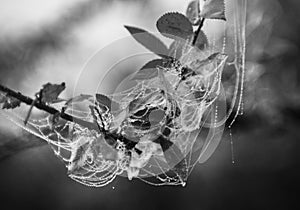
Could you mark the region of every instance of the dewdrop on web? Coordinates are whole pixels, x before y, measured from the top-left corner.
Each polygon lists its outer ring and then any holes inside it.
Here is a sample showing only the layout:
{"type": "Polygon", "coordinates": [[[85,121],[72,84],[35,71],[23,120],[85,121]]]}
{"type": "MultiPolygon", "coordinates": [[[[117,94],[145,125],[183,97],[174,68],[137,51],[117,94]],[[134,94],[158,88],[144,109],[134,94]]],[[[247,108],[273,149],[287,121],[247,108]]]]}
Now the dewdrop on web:
{"type": "MultiPolygon", "coordinates": [[[[136,27],[125,26],[131,35],[128,39],[135,40],[151,53],[156,55],[156,59],[149,61],[139,70],[127,76],[113,88],[108,90],[104,83],[109,83],[128,60],[133,59],[141,55],[129,56],[113,65],[99,83],[96,95],[80,94],[69,99],[59,99],[60,93],[66,88],[65,84],[45,84],[32,99],[0,85],[2,109],[1,113],[20,127],[46,141],[53,150],[56,156],[64,162],[69,177],[78,182],[88,186],[101,187],[108,185],[118,176],[124,176],[130,180],[137,179],[156,186],[167,185],[178,185],[185,186],[193,168],[209,159],[219,144],[228,118],[232,116],[232,121],[228,123],[230,128],[238,115],[242,112],[244,86],[246,41],[245,32],[246,28],[247,0],[232,0],[230,14],[225,12],[226,5],[223,0],[203,1],[195,0],[189,3],[185,15],[175,12],[166,13],[157,20],[157,28],[161,35],[173,41],[169,47],[154,34],[136,27]],[[234,70],[235,81],[228,90],[222,79],[229,67],[234,70]],[[206,35],[204,24],[212,27],[216,23],[221,26],[219,32],[211,37],[206,35]]],[[[100,52],[91,58],[83,71],[88,73],[90,67],[99,58],[100,52]]]]}

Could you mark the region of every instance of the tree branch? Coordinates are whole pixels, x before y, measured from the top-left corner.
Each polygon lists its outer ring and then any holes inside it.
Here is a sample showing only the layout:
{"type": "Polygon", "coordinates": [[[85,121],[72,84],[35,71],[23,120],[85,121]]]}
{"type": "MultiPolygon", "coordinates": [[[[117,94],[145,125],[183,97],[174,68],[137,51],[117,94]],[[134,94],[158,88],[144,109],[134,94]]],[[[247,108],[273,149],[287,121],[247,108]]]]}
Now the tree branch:
{"type": "Polygon", "coordinates": [[[15,98],[24,103],[30,106],[33,104],[37,109],[44,111],[50,114],[54,115],[59,113],[59,116],[63,119],[67,121],[76,123],[82,126],[91,130],[94,130],[99,131],[98,127],[94,123],[85,121],[81,119],[75,117],[60,111],[50,106],[49,106],[42,102],[35,102],[34,104],[34,100],[27,96],[25,96],[21,93],[8,88],[0,84],[0,91],[1,91],[7,94],[7,96],[9,96],[15,98]]]}
{"type": "Polygon", "coordinates": [[[95,130],[95,131],[103,133],[105,140],[109,138],[116,140],[114,141],[119,140],[125,144],[127,149],[131,149],[135,147],[135,146],[138,142],[137,141],[133,141],[127,138],[120,134],[114,132],[112,133],[104,131],[101,127],[100,129],[97,124],[92,122],[85,121],[60,111],[42,102],[40,102],[36,101],[34,104],[34,100],[27,96],[25,96],[21,93],[10,89],[0,84],[0,91],[4,92],[8,96],[13,97],[30,106],[32,106],[32,105],[38,109],[46,112],[53,115],[58,114],[63,119],[67,121],[75,123],[90,130],[95,130]]]}

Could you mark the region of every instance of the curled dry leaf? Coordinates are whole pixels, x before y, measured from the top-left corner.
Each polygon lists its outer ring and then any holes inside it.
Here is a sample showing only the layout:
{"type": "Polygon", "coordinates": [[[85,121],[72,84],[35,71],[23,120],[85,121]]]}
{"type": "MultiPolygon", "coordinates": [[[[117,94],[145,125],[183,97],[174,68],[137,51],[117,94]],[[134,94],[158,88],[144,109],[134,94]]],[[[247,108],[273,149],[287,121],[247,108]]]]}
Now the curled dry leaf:
{"type": "Polygon", "coordinates": [[[43,86],[39,93],[40,100],[44,103],[53,103],[58,101],[59,100],[58,97],[61,93],[61,92],[65,90],[66,87],[64,82],[60,84],[54,84],[48,83],[44,85],[43,86]]]}
{"type": "Polygon", "coordinates": [[[13,97],[6,96],[6,99],[3,104],[2,109],[13,109],[20,106],[21,102],[21,101],[13,97]]]}

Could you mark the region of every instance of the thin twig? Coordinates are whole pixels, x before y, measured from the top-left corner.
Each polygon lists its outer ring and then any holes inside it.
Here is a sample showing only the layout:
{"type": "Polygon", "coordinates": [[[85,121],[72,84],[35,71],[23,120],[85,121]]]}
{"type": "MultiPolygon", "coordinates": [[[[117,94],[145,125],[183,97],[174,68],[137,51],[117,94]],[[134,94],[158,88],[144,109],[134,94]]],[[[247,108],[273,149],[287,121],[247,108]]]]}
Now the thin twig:
{"type": "Polygon", "coordinates": [[[205,18],[202,18],[202,19],[198,28],[196,32],[195,33],[192,43],[192,45],[193,47],[196,43],[197,39],[204,24],[205,18]]]}

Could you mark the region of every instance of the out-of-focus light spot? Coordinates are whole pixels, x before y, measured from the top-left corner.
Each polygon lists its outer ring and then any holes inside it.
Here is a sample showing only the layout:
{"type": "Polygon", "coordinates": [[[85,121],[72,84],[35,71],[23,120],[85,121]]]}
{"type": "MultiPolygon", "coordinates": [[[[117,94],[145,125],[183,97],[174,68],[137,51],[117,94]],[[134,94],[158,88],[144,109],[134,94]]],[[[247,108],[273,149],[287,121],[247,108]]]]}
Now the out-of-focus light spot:
{"type": "Polygon", "coordinates": [[[47,0],[49,1],[31,0],[22,1],[16,0],[1,0],[0,13],[0,17],[1,37],[17,37],[25,33],[29,33],[35,30],[37,30],[47,22],[53,21],[58,17],[60,13],[64,13],[68,8],[77,3],[82,2],[88,0],[63,0],[65,1],[57,0],[47,0]]]}

